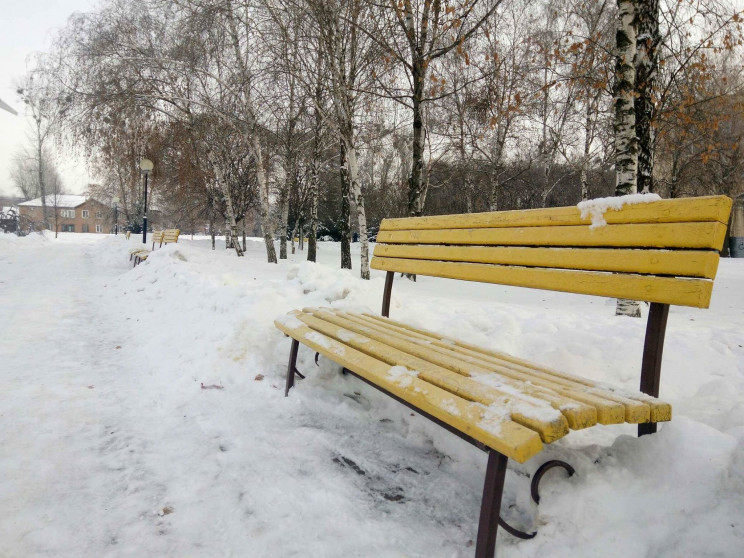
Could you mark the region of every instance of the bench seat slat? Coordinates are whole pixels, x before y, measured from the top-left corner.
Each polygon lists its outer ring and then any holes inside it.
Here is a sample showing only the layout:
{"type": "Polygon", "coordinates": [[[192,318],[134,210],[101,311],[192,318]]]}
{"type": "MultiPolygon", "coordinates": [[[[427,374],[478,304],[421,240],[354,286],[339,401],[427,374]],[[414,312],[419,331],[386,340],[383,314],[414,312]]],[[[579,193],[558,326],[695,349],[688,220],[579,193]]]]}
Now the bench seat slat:
{"type": "Polygon", "coordinates": [[[717,272],[719,257],[717,253],[709,250],[672,250],[604,249],[590,248],[576,249],[568,248],[467,246],[411,245],[376,244],[373,256],[382,257],[442,261],[465,262],[568,269],[696,277],[713,279],[717,272]]]}
{"type": "MultiPolygon", "coordinates": [[[[383,326],[360,325],[361,330],[371,337],[428,361],[488,385],[494,383],[510,385],[521,391],[531,384],[578,402],[595,407],[597,414],[597,422],[602,424],[643,423],[650,421],[650,408],[648,404],[592,388],[587,390],[585,386],[578,386],[572,377],[561,378],[553,377],[541,371],[494,363],[481,359],[464,356],[450,348],[440,348],[398,335],[383,326]]],[[[344,318],[357,317],[349,314],[341,314],[344,318]]]]}
{"type": "Polygon", "coordinates": [[[512,367],[516,370],[538,371],[560,379],[566,379],[604,393],[616,394],[621,398],[634,400],[649,405],[651,409],[651,422],[661,422],[671,420],[671,405],[640,392],[625,390],[600,382],[595,381],[579,376],[570,375],[505,353],[491,350],[464,342],[453,338],[414,327],[404,323],[371,314],[363,314],[365,318],[373,323],[379,323],[388,329],[399,331],[417,336],[436,346],[447,348],[456,347],[461,354],[478,356],[501,366],[512,367]]]}
{"type": "Polygon", "coordinates": [[[565,292],[631,299],[704,308],[709,306],[713,282],[706,279],[680,278],[543,268],[531,268],[501,265],[434,261],[391,258],[373,257],[370,267],[380,270],[418,274],[429,276],[534,288],[565,292]]]}
{"type": "Polygon", "coordinates": [[[543,445],[537,433],[512,421],[496,415],[482,406],[460,398],[447,391],[408,374],[398,375],[392,366],[321,334],[308,327],[295,318],[296,323],[281,317],[274,322],[277,328],[298,341],[402,399],[414,404],[423,411],[455,427],[465,434],[491,448],[522,463],[542,450],[543,445]]]}
{"type": "Polygon", "coordinates": [[[550,443],[568,434],[569,428],[568,422],[561,412],[542,400],[504,391],[484,385],[378,341],[372,338],[348,329],[329,320],[304,313],[297,315],[298,319],[316,331],[335,339],[368,355],[394,366],[403,366],[418,373],[419,378],[467,400],[488,406],[495,405],[509,411],[511,420],[535,431],[539,434],[543,442],[550,443]]]}
{"type": "Polygon", "coordinates": [[[383,244],[434,244],[467,245],[596,247],[676,248],[721,250],[727,226],[718,222],[695,222],[691,223],[631,224],[608,225],[591,229],[585,225],[571,226],[560,226],[451,229],[379,231],[376,242],[383,244]]]}
{"type": "MultiPolygon", "coordinates": [[[[447,229],[548,226],[590,225],[590,219],[582,219],[580,210],[576,206],[555,208],[480,213],[391,219],[382,220],[380,231],[423,229],[447,229]]],[[[608,210],[603,217],[608,224],[631,223],[655,223],[700,222],[709,221],[727,224],[733,200],[725,196],[709,196],[705,197],[665,200],[649,203],[626,205],[620,210],[608,210]]]]}
{"type": "MultiPolygon", "coordinates": [[[[589,403],[582,402],[563,393],[559,393],[549,388],[531,382],[527,383],[500,375],[498,386],[501,390],[512,391],[516,389],[527,396],[545,401],[563,414],[572,430],[578,430],[595,425],[598,421],[598,407],[603,418],[611,417],[615,420],[606,423],[618,423],[623,422],[623,413],[621,408],[614,403],[610,403],[614,412],[609,412],[607,403],[598,397],[591,397],[589,403]]],[[[389,350],[406,353],[383,341],[387,338],[379,332],[369,331],[374,328],[374,324],[359,323],[363,315],[336,313],[336,315],[322,312],[328,309],[303,309],[304,312],[319,316],[338,325],[345,325],[364,335],[365,333],[375,340],[381,340],[389,350]],[[359,325],[368,325],[366,329],[360,328],[359,325]]],[[[456,371],[449,368],[441,359],[438,363],[430,362],[420,357],[414,357],[419,362],[424,362],[429,366],[448,371],[461,377],[470,377],[470,374],[463,374],[461,369],[455,366],[456,371]]],[[[468,371],[493,376],[490,372],[470,366],[468,371]]],[[[489,388],[483,382],[477,382],[481,388],[489,388]]],[[[419,350],[418,355],[426,353],[419,350]]]]}

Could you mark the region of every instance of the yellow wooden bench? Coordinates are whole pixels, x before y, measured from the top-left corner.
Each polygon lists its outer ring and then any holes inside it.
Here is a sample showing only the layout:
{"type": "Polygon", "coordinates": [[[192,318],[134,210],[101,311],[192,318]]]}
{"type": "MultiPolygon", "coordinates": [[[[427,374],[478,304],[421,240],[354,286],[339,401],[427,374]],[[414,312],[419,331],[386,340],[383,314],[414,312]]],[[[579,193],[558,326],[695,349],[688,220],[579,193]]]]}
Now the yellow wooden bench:
{"type": "MultiPolygon", "coordinates": [[[[129,249],[130,259],[131,262],[134,258],[134,267],[141,261],[148,258],[147,257],[152,250],[148,250],[145,246],[140,246],[129,249]]],[[[152,248],[154,251],[155,243],[161,243],[163,239],[164,231],[154,231],[151,236],[151,239],[153,243],[152,248]]]]}
{"type": "MultiPolygon", "coordinates": [[[[599,424],[638,423],[640,435],[655,432],[657,422],[671,420],[671,405],[657,399],[665,329],[670,304],[708,308],[732,201],[725,196],[636,203],[604,212],[605,226],[592,226],[576,207],[382,220],[371,266],[387,272],[381,316],[346,312],[332,308],[307,308],[276,319],[276,326],[292,338],[285,393],[295,384],[297,351],[301,343],[341,365],[344,369],[489,453],[475,554],[476,558],[493,558],[498,524],[524,539],[532,536],[512,528],[498,518],[508,457],[523,463],[540,452],[548,444],[575,430],[599,424]],[[651,302],[641,372],[640,392],[619,389],[389,319],[390,296],[395,272],[647,301],[651,302]]],[[[541,474],[557,465],[572,473],[570,465],[556,460],[543,464],[532,477],[532,494],[536,502],[541,474]]]]}
{"type": "MultiPolygon", "coordinates": [[[[168,229],[166,230],[153,232],[152,236],[152,251],[155,249],[155,243],[160,247],[164,244],[173,243],[177,243],[180,232],[180,229],[168,229]]],[[[130,250],[130,261],[134,256],[134,266],[147,259],[151,251],[146,249],[138,248],[134,248],[130,250]]]]}
{"type": "MultiPolygon", "coordinates": [[[[163,244],[174,243],[178,243],[178,238],[180,234],[180,229],[166,229],[163,234],[160,240],[160,247],[163,244]]],[[[154,248],[154,242],[153,244],[153,250],[154,248]]]]}

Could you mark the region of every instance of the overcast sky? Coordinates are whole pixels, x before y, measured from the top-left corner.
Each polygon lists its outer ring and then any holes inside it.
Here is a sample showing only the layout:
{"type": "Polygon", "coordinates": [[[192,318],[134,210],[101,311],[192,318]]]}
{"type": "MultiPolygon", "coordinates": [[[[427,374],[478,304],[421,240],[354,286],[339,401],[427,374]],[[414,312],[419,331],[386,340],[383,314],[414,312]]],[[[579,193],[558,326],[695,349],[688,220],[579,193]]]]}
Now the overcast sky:
{"type": "MultiPolygon", "coordinates": [[[[34,52],[48,50],[54,32],[65,25],[68,17],[71,13],[90,11],[97,2],[89,0],[0,0],[0,98],[19,112],[17,117],[0,109],[0,194],[13,195],[18,194],[10,180],[10,167],[13,156],[27,141],[28,125],[25,119],[23,107],[16,93],[16,86],[26,71],[27,56],[34,52]]],[[[68,157],[60,157],[58,164],[66,189],[71,193],[82,193],[87,188],[88,178],[84,163],[72,160],[68,157]]]]}

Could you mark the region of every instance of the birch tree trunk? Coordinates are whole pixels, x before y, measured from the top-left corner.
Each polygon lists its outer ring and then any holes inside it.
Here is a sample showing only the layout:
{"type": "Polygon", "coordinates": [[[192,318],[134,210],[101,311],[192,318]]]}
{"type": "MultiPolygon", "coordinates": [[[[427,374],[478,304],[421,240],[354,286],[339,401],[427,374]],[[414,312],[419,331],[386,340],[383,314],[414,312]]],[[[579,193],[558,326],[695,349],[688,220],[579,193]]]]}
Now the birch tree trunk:
{"type": "Polygon", "coordinates": [[[36,115],[37,131],[37,156],[39,191],[41,195],[42,211],[42,219],[43,221],[42,230],[48,228],[48,219],[46,193],[46,185],[44,181],[43,168],[43,144],[41,132],[41,117],[36,115]]]}
{"type": "MultiPolygon", "coordinates": [[[[616,195],[625,195],[637,192],[637,145],[634,96],[636,87],[635,57],[636,53],[636,8],[637,0],[618,0],[618,25],[616,33],[616,70],[614,87],[615,105],[615,115],[614,126],[616,154],[616,195]]],[[[632,317],[640,317],[640,307],[638,302],[625,299],[617,299],[616,314],[632,317]]]]}
{"type": "Polygon", "coordinates": [[[287,234],[289,210],[289,195],[290,179],[286,177],[284,187],[281,193],[279,202],[280,206],[281,219],[280,242],[280,250],[279,259],[287,259],[287,234]]]}
{"type": "Polygon", "coordinates": [[[250,138],[256,164],[257,181],[259,190],[259,215],[260,223],[266,247],[268,263],[277,263],[276,251],[274,246],[270,222],[270,207],[268,186],[265,171],[263,167],[263,162],[261,146],[255,135],[250,138]]]}
{"type": "Polygon", "coordinates": [[[596,104],[592,102],[595,99],[588,99],[586,105],[584,128],[585,137],[584,138],[584,150],[581,162],[580,174],[581,196],[582,201],[589,199],[588,169],[590,161],[591,145],[594,133],[593,132],[594,125],[593,116],[596,109],[596,104]]]}
{"type": "Polygon", "coordinates": [[[237,225],[235,217],[230,189],[228,185],[225,181],[218,162],[215,158],[211,150],[207,150],[207,157],[215,173],[215,177],[222,192],[225,200],[226,212],[226,249],[229,249],[232,240],[232,246],[239,257],[244,256],[237,239],[238,235],[237,230],[237,225]]]}
{"type": "Polygon", "coordinates": [[[354,202],[356,208],[358,225],[360,248],[360,272],[361,278],[367,280],[370,278],[369,264],[369,248],[364,200],[359,179],[359,170],[355,147],[352,145],[347,145],[346,150],[346,161],[350,190],[350,194],[354,202]]]}
{"type": "Polygon", "coordinates": [[[635,108],[634,98],[636,83],[635,77],[636,33],[635,23],[636,11],[636,0],[618,0],[618,26],[616,32],[616,70],[614,88],[615,115],[614,126],[616,157],[616,195],[624,195],[637,192],[637,157],[638,153],[636,133],[635,108]]]}
{"type": "Polygon", "coordinates": [[[498,211],[498,194],[500,187],[500,182],[497,174],[495,172],[489,175],[489,211],[498,211]]]}
{"type": "Polygon", "coordinates": [[[491,159],[491,166],[494,172],[490,175],[489,200],[489,211],[498,211],[498,196],[500,188],[499,171],[501,167],[503,155],[503,150],[506,140],[506,130],[503,133],[504,138],[502,142],[502,133],[500,129],[497,129],[497,140],[493,148],[493,153],[491,159]]]}
{"type": "Polygon", "coordinates": [[[413,88],[413,132],[411,173],[408,180],[409,191],[408,200],[408,215],[413,216],[421,216],[423,211],[422,192],[422,183],[424,162],[425,134],[422,100],[424,95],[424,90],[423,82],[426,71],[414,62],[412,76],[414,81],[413,88]]]}
{"type": "Polygon", "coordinates": [[[653,94],[656,83],[658,64],[658,49],[661,39],[659,28],[659,0],[646,0],[638,3],[637,10],[638,33],[635,63],[637,96],[635,102],[636,133],[638,140],[638,163],[637,190],[646,193],[654,190],[653,178],[655,131],[652,125],[655,113],[653,94]]]}
{"type": "Polygon", "coordinates": [[[308,249],[307,260],[315,263],[317,256],[317,236],[318,214],[318,196],[319,190],[318,186],[319,178],[318,160],[314,158],[312,165],[309,187],[309,197],[310,205],[309,209],[310,223],[308,238],[308,249]]]}
{"type": "Polygon", "coordinates": [[[214,210],[210,207],[209,216],[209,222],[211,241],[212,250],[214,251],[216,247],[215,231],[215,227],[214,210]]]}
{"type": "Polygon", "coordinates": [[[298,222],[296,221],[293,227],[293,229],[291,233],[291,253],[295,255],[295,240],[298,228],[298,222]]]}
{"type": "Polygon", "coordinates": [[[341,234],[341,269],[352,269],[352,265],[350,251],[350,188],[347,162],[346,157],[346,149],[343,140],[340,144],[340,169],[342,189],[341,194],[341,220],[339,229],[341,234]]]}
{"type": "Polygon", "coordinates": [[[244,255],[239,243],[238,230],[233,207],[231,194],[227,185],[225,185],[223,189],[225,193],[225,198],[229,227],[229,233],[232,246],[235,250],[238,257],[242,257],[244,255]]]}

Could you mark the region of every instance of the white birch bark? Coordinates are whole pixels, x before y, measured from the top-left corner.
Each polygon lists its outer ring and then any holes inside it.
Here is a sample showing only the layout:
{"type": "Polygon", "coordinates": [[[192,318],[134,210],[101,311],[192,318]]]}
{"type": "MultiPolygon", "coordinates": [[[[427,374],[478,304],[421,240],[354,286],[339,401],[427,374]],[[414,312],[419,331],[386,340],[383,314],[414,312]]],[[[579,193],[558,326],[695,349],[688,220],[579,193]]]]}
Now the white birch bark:
{"type": "Polygon", "coordinates": [[[369,260],[369,247],[364,200],[361,189],[361,184],[359,180],[359,169],[355,146],[347,142],[346,147],[346,155],[351,196],[356,208],[358,224],[360,248],[360,274],[362,279],[370,279],[369,260]]]}
{"type": "MultiPolygon", "coordinates": [[[[618,25],[616,33],[616,69],[614,89],[615,99],[615,118],[614,125],[616,156],[616,195],[625,195],[637,192],[637,145],[635,111],[635,98],[636,82],[635,59],[637,46],[636,17],[637,0],[618,0],[618,25]]],[[[625,299],[617,299],[616,314],[632,317],[640,317],[640,307],[638,302],[625,299]]]]}
{"type": "Polygon", "coordinates": [[[636,82],[635,78],[636,34],[635,22],[636,12],[636,0],[618,0],[618,26],[616,32],[616,69],[614,89],[615,115],[614,125],[616,156],[616,195],[625,195],[637,192],[637,146],[634,97],[636,82]]]}
{"type": "Polygon", "coordinates": [[[239,257],[244,255],[238,242],[237,223],[235,217],[230,189],[228,184],[224,179],[221,168],[213,153],[210,148],[207,148],[207,157],[214,171],[216,179],[225,199],[226,211],[226,248],[233,247],[239,257]]]}
{"type": "Polygon", "coordinates": [[[318,162],[315,158],[311,164],[310,189],[309,193],[310,205],[309,212],[310,222],[308,240],[308,252],[307,257],[308,261],[316,262],[317,254],[317,235],[318,213],[318,203],[319,187],[318,189],[319,175],[318,162]]]}
{"type": "Polygon", "coordinates": [[[652,124],[655,108],[653,98],[653,92],[656,85],[658,62],[658,47],[661,40],[659,26],[659,0],[646,0],[639,3],[637,7],[638,36],[635,63],[637,96],[635,103],[636,134],[638,138],[638,162],[637,189],[645,193],[653,191],[654,148],[655,136],[655,129],[652,124]]]}
{"type": "Polygon", "coordinates": [[[257,181],[259,190],[259,211],[260,223],[264,239],[269,263],[277,263],[276,251],[274,246],[270,222],[270,208],[268,184],[263,164],[262,150],[260,143],[254,134],[251,138],[251,144],[253,149],[256,166],[257,181]]]}
{"type": "MultiPolygon", "coordinates": [[[[289,199],[290,179],[288,176],[285,180],[285,184],[280,196],[280,212],[281,216],[280,245],[280,250],[279,259],[287,259],[287,232],[289,213],[289,199]]],[[[294,253],[294,246],[291,252],[294,253]]]]}

